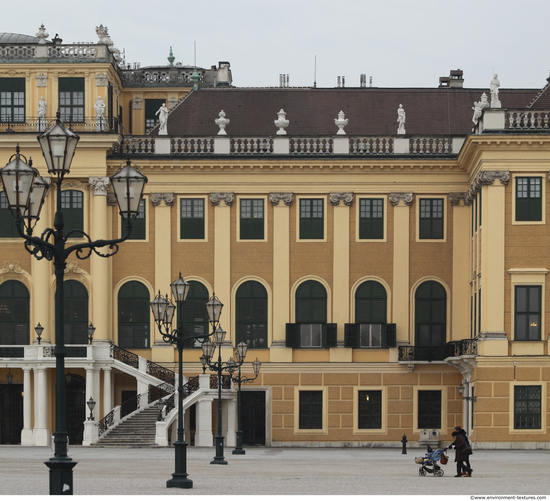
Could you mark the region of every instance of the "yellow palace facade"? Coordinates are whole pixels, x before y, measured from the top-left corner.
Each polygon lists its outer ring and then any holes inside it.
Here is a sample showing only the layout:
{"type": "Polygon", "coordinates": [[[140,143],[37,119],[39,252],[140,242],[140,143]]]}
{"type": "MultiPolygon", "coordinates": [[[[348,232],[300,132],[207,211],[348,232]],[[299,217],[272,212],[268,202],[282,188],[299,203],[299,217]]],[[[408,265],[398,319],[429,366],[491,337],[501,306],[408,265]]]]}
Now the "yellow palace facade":
{"type": "MultiPolygon", "coordinates": [[[[192,286],[181,314],[186,328],[196,333],[209,332],[204,304],[214,293],[224,305],[221,324],[227,332],[221,358],[226,361],[241,340],[249,346],[242,372],[251,376],[255,357],[262,363],[260,375],[241,389],[244,445],[307,446],[400,446],[403,434],[412,445],[450,441],[454,426],[463,425],[477,448],[548,448],[550,372],[546,310],[550,304],[545,288],[549,268],[546,188],[549,175],[550,102],[546,89],[499,89],[469,89],[463,87],[462,71],[454,71],[434,88],[287,88],[246,89],[233,86],[229,62],[207,70],[174,64],[147,68],[124,64],[105,27],[96,28],[99,42],[82,45],[50,41],[42,26],[35,37],[0,33],[0,163],[7,164],[17,145],[44,176],[46,167],[36,138],[59,109],[64,123],[81,137],[62,197],[66,226],[84,231],[94,239],[119,237],[121,226],[109,179],[129,155],[148,178],[141,210],[131,236],[111,259],[69,257],[65,274],[65,317],[67,420],[70,443],[101,444],[125,422],[155,405],[160,394],[173,403],[164,407],[164,421],[153,421],[151,443],[167,446],[173,439],[176,420],[173,405],[177,351],[161,338],[148,305],[160,290],[164,295],[180,273],[192,286]],[[86,421],[90,396],[97,402],[94,420],[86,421]],[[90,343],[86,331],[91,322],[96,330],[90,343]],[[162,105],[168,109],[167,121],[162,120],[162,105]]],[[[53,265],[30,257],[16,231],[4,197],[0,202],[0,442],[48,446],[55,422],[54,293],[53,265]],[[44,327],[38,341],[35,326],[44,327]]],[[[213,446],[217,383],[202,367],[200,343],[183,350],[188,395],[184,401],[186,438],[193,446],[213,446]]],[[[237,422],[236,385],[224,378],[222,424],[227,445],[234,445],[237,422]]],[[[49,191],[35,235],[51,226],[55,209],[55,190],[49,191]]]]}

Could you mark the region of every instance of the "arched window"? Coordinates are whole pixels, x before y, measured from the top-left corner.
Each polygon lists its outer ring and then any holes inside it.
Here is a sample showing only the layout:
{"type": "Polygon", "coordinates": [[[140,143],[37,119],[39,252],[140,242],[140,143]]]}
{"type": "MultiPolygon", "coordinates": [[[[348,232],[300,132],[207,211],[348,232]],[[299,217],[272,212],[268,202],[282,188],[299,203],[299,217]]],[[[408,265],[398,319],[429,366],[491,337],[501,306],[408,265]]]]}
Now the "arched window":
{"type": "Polygon", "coordinates": [[[148,290],[142,283],[136,281],[132,281],[123,285],[120,290],[118,296],[118,343],[120,347],[137,349],[142,348],[148,348],[150,344],[149,340],[150,298],[148,290]]]}
{"type": "Polygon", "coordinates": [[[248,281],[239,286],[236,295],[236,344],[245,341],[249,348],[267,348],[267,292],[264,286],[258,282],[254,281],[248,281]]]}
{"type": "Polygon", "coordinates": [[[357,290],[355,296],[355,321],[359,326],[359,343],[358,347],[367,348],[377,348],[381,347],[385,344],[383,339],[386,322],[387,300],[387,296],[385,288],[378,282],[374,281],[367,281],[360,285],[357,290]]]}
{"type": "Polygon", "coordinates": [[[437,282],[433,281],[427,281],[418,287],[415,296],[415,313],[416,335],[415,345],[418,347],[428,347],[432,348],[445,346],[446,340],[446,306],[447,300],[445,288],[437,282]]]}
{"type": "Polygon", "coordinates": [[[85,287],[79,281],[69,280],[64,283],[64,339],[66,344],[88,344],[87,334],[88,318],[88,293],[85,287]]]}
{"type": "Polygon", "coordinates": [[[4,283],[0,286],[0,345],[24,345],[29,344],[29,332],[30,310],[29,293],[26,287],[19,281],[11,280],[4,283]]]}
{"type": "Polygon", "coordinates": [[[286,329],[286,346],[296,348],[323,348],[336,346],[336,324],[327,324],[327,292],[322,284],[312,279],[301,284],[296,291],[295,302],[295,324],[287,324],[286,329]]]}
{"type": "MultiPolygon", "coordinates": [[[[198,281],[189,281],[190,287],[186,300],[182,305],[181,312],[184,329],[189,332],[185,333],[185,338],[193,333],[196,335],[209,335],[209,329],[208,314],[205,306],[209,299],[208,289],[198,281]]],[[[194,340],[190,339],[185,343],[185,347],[189,348],[194,347],[200,347],[204,340],[198,339],[194,340]]]]}

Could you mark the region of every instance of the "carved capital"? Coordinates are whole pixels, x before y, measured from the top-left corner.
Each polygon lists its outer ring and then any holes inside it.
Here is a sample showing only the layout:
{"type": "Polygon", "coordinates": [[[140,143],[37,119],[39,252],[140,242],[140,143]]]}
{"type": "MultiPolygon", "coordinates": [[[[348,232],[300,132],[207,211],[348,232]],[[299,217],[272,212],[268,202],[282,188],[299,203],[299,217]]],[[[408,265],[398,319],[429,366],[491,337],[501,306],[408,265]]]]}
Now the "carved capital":
{"type": "Polygon", "coordinates": [[[402,192],[400,193],[390,193],[389,197],[390,203],[394,206],[398,205],[401,200],[408,206],[410,207],[413,203],[414,195],[412,192],[406,193],[402,192]]]}
{"type": "Polygon", "coordinates": [[[510,179],[510,171],[480,171],[470,186],[468,193],[465,200],[466,205],[470,205],[472,201],[482,186],[486,186],[493,185],[495,180],[499,179],[502,185],[507,186],[510,179]]]}
{"type": "Polygon", "coordinates": [[[94,196],[107,196],[107,190],[110,184],[110,178],[106,177],[89,177],[89,183],[94,189],[94,196]]]}
{"type": "Polygon", "coordinates": [[[451,193],[449,194],[449,198],[451,205],[451,206],[455,206],[459,205],[461,199],[465,202],[467,196],[467,192],[454,192],[456,193],[451,193]]]}
{"type": "Polygon", "coordinates": [[[113,194],[115,193],[108,193],[107,196],[107,205],[110,206],[115,206],[117,205],[116,196],[113,194]]]}
{"type": "Polygon", "coordinates": [[[211,193],[210,196],[210,200],[213,206],[218,206],[221,200],[222,201],[223,200],[227,206],[231,206],[233,204],[234,200],[234,193],[228,193],[220,192],[218,193],[211,193]]]}
{"type": "Polygon", "coordinates": [[[354,196],[352,192],[340,192],[338,193],[330,193],[329,196],[330,202],[331,202],[333,206],[338,206],[340,203],[340,201],[343,201],[346,206],[350,206],[352,205],[354,196]]]}
{"type": "Polygon", "coordinates": [[[164,200],[166,206],[172,206],[174,203],[174,194],[172,193],[152,193],[150,196],[151,202],[153,206],[157,206],[160,204],[161,200],[164,200]]]}
{"type": "Polygon", "coordinates": [[[293,193],[284,193],[280,192],[282,193],[270,193],[269,196],[270,201],[272,205],[273,206],[277,206],[282,200],[286,206],[290,207],[293,203],[294,195],[293,193]]]}

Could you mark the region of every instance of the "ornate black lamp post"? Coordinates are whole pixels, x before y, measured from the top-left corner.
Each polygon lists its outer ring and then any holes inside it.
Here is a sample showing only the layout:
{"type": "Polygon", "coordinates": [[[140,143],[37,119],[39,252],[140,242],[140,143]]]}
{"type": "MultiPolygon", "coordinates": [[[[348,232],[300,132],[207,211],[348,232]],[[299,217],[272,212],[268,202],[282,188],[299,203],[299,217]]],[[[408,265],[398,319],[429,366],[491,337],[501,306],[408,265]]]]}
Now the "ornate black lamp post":
{"type": "Polygon", "coordinates": [[[91,396],[87,402],[87,405],[90,411],[90,415],[88,419],[88,421],[94,421],[93,411],[95,407],[96,403],[91,396]]]}
{"type": "MultiPolygon", "coordinates": [[[[177,440],[174,444],[175,450],[175,471],[166,483],[166,487],[193,488],[193,481],[188,476],[186,462],[187,458],[186,453],[187,443],[184,439],[183,408],[183,386],[182,353],[186,340],[207,338],[210,334],[201,334],[197,335],[183,330],[183,319],[180,311],[191,285],[181,277],[181,272],[179,278],[171,284],[172,294],[176,303],[178,312],[177,319],[177,328],[172,331],[172,322],[176,307],[167,297],[162,297],[160,292],[151,303],[152,310],[155,321],[164,341],[173,344],[177,347],[179,356],[178,369],[179,374],[178,387],[178,417],[177,440]]],[[[223,305],[214,295],[206,305],[210,322],[214,328],[218,324],[223,305]]]]}
{"type": "Polygon", "coordinates": [[[54,263],[56,281],[55,304],[55,343],[56,371],[54,457],[45,463],[50,469],[50,495],[73,494],[73,469],[76,464],[67,454],[66,407],[64,360],[66,353],[64,342],[64,273],[67,259],[73,251],[78,259],[87,259],[93,252],[102,257],[110,257],[118,251],[118,245],[130,236],[133,218],[137,216],[147,178],[133,166],[129,158],[125,166],[120,168],[111,178],[120,212],[126,223],[126,231],[123,238],[93,241],[83,230],[72,230],[65,235],[61,199],[61,186],[64,178],[68,173],[80,137],[64,127],[58,111],[56,123],[38,137],[47,166],[49,174],[57,177],[57,204],[53,228],[46,228],[39,238],[32,235],[33,229],[39,217],[49,185],[19,152],[19,145],[7,164],[0,172],[9,207],[14,215],[17,231],[24,240],[25,249],[38,260],[45,258],[54,263]],[[66,247],[67,239],[78,236],[85,242],[66,247]],[[97,249],[105,247],[109,248],[106,254],[100,253],[97,249]]]}
{"type": "Polygon", "coordinates": [[[35,326],[35,331],[37,335],[37,344],[40,345],[41,343],[41,337],[44,329],[45,328],[41,326],[40,321],[36,327],[35,326]]]}
{"type": "Polygon", "coordinates": [[[235,352],[236,364],[238,367],[238,376],[232,375],[232,381],[238,384],[238,415],[236,438],[236,446],[231,454],[242,455],[247,452],[242,448],[243,435],[241,423],[241,384],[251,382],[257,379],[260,371],[261,365],[257,358],[252,364],[255,377],[249,378],[241,375],[241,367],[247,352],[247,345],[243,340],[237,346],[235,352]]]}
{"type": "Polygon", "coordinates": [[[95,332],[96,329],[90,321],[88,328],[87,326],[87,332],[89,344],[92,344],[93,340],[93,336],[95,332]]]}
{"type": "MultiPolygon", "coordinates": [[[[207,366],[212,371],[217,372],[218,378],[218,406],[217,429],[217,434],[215,437],[216,455],[210,464],[220,464],[224,465],[228,464],[224,457],[224,437],[222,434],[222,401],[221,397],[222,381],[222,372],[227,371],[231,376],[244,361],[244,356],[240,361],[236,363],[231,356],[227,363],[221,361],[221,349],[226,333],[220,326],[214,333],[213,338],[213,343],[207,341],[202,344],[203,354],[205,358],[201,357],[201,361],[203,364],[203,368],[207,366]],[[219,349],[217,362],[211,362],[217,347],[219,349]]],[[[246,344],[243,352],[246,354],[246,344]]]]}

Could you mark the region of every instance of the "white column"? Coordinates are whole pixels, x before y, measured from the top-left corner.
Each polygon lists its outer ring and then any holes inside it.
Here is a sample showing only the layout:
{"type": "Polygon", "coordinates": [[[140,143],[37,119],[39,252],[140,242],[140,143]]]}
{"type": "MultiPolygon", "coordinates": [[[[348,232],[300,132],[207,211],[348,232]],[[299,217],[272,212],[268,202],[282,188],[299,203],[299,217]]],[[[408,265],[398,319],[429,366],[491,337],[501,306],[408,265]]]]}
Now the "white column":
{"type": "Polygon", "coordinates": [[[104,368],[103,371],[103,417],[113,409],[112,392],[111,368],[104,368]]]}
{"type": "Polygon", "coordinates": [[[50,443],[50,438],[51,434],[47,426],[47,414],[48,408],[47,404],[48,400],[47,379],[47,369],[38,367],[34,371],[35,386],[34,391],[35,400],[34,417],[34,442],[36,446],[48,446],[50,443]]]}
{"type": "Polygon", "coordinates": [[[237,410],[236,393],[234,398],[229,400],[225,400],[226,404],[227,414],[226,424],[227,423],[226,439],[225,441],[226,447],[235,447],[236,445],[237,416],[237,410]]]}
{"type": "Polygon", "coordinates": [[[212,408],[213,398],[201,398],[196,404],[196,423],[195,446],[205,446],[210,447],[214,445],[212,429],[212,408]]]}
{"type": "Polygon", "coordinates": [[[23,372],[24,377],[23,382],[23,428],[21,434],[21,446],[30,446],[34,445],[33,432],[31,426],[32,411],[31,386],[31,369],[24,367],[23,372]]]}

